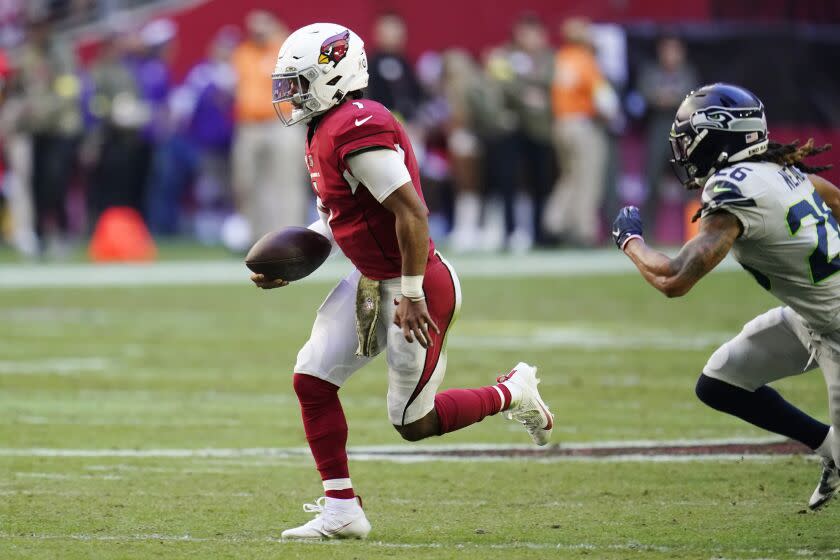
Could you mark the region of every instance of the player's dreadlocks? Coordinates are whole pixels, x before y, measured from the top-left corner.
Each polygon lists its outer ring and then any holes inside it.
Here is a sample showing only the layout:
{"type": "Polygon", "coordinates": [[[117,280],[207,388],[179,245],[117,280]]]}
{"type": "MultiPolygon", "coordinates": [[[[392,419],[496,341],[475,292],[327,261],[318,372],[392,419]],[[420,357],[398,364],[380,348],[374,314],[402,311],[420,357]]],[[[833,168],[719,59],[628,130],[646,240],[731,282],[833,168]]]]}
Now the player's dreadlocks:
{"type": "MultiPolygon", "coordinates": [[[[801,147],[798,139],[784,145],[777,142],[769,142],[767,150],[763,153],[747,159],[746,162],[769,162],[784,166],[793,166],[805,173],[812,174],[821,172],[833,168],[831,164],[820,166],[812,166],[803,162],[805,158],[823,153],[831,149],[831,143],[815,147],[813,138],[809,138],[801,147]]],[[[696,222],[701,216],[703,208],[700,208],[691,219],[692,223],[696,222]]]]}
{"type": "Polygon", "coordinates": [[[798,139],[788,144],[783,144],[775,142],[770,142],[767,149],[764,153],[754,156],[746,160],[753,162],[770,162],[785,166],[793,166],[805,173],[813,174],[828,170],[833,165],[817,166],[811,166],[803,162],[805,158],[825,152],[831,149],[831,144],[826,144],[822,146],[815,146],[813,138],[809,138],[807,142],[800,147],[798,139]]]}

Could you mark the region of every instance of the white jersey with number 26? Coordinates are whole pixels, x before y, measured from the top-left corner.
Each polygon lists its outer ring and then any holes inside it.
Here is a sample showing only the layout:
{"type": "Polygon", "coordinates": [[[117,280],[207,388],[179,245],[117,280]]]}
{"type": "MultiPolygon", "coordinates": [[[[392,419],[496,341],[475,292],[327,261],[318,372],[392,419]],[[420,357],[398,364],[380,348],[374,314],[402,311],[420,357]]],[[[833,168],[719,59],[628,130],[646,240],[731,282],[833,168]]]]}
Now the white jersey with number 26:
{"type": "Polygon", "coordinates": [[[840,329],[840,273],[840,226],[806,175],[794,167],[763,162],[759,163],[739,163],[718,172],[706,182],[702,194],[703,216],[721,210],[731,213],[741,222],[744,231],[734,244],[733,256],[762,286],[804,318],[815,332],[826,332],[840,329]]]}

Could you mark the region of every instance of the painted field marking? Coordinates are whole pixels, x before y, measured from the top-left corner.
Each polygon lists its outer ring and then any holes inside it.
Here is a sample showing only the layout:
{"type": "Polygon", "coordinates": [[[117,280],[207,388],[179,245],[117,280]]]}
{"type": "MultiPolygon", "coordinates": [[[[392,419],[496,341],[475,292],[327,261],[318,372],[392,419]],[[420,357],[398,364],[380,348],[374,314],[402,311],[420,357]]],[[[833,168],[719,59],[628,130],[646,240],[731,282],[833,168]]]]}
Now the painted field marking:
{"type": "Polygon", "coordinates": [[[733,337],[733,333],[713,332],[703,332],[681,335],[672,332],[654,331],[645,331],[624,334],[614,333],[595,328],[571,326],[541,327],[524,333],[501,336],[465,335],[453,332],[448,342],[448,347],[469,349],[484,348],[503,349],[556,348],[561,347],[587,349],[644,349],[667,350],[701,350],[717,346],[733,337]]]}
{"type": "MultiPolygon", "coordinates": [[[[13,263],[0,265],[0,289],[77,287],[179,285],[247,285],[249,272],[241,261],[232,259],[205,261],[172,261],[147,264],[53,264],[49,265],[13,263]]],[[[587,251],[564,251],[531,253],[523,255],[502,255],[456,256],[451,259],[459,276],[484,278],[563,277],[586,275],[616,275],[634,273],[635,269],[627,258],[616,250],[603,249],[587,251]]],[[[341,256],[327,262],[305,282],[334,282],[350,272],[351,264],[341,256]]],[[[728,258],[717,268],[729,270],[738,268],[733,259],[728,258]]]]}
{"type": "MultiPolygon", "coordinates": [[[[799,444],[776,438],[752,439],[649,441],[573,443],[538,448],[528,445],[481,444],[439,445],[426,446],[420,445],[369,446],[349,448],[348,452],[351,459],[359,461],[378,461],[405,463],[438,461],[457,462],[525,460],[541,462],[581,461],[594,462],[668,462],[768,460],[778,457],[807,454],[808,450],[799,444]]],[[[309,448],[292,448],[112,449],[14,448],[0,448],[0,457],[106,458],[225,459],[298,459],[311,462],[309,448]]]]}
{"type": "MultiPolygon", "coordinates": [[[[440,549],[463,550],[543,550],[604,552],[614,551],[676,553],[695,554],[697,549],[679,546],[668,546],[634,541],[600,544],[587,542],[571,543],[530,542],[524,541],[505,543],[457,542],[449,543],[399,543],[369,540],[353,542],[327,541],[286,541],[272,537],[248,537],[230,536],[196,537],[189,534],[175,535],[157,533],[141,534],[111,535],[76,533],[66,535],[33,533],[29,534],[0,533],[0,540],[33,540],[37,541],[58,540],[70,540],[86,542],[145,542],[149,541],[170,542],[236,544],[254,544],[275,543],[279,548],[285,545],[313,547],[350,547],[354,549],[377,548],[403,550],[435,550],[440,549]]],[[[813,550],[805,548],[790,548],[786,550],[751,548],[735,549],[726,547],[726,553],[743,554],[779,555],[779,553],[794,554],[798,556],[817,556],[823,557],[840,555],[840,548],[821,550],[813,550]]],[[[718,555],[713,555],[717,559],[723,559],[718,555]]],[[[708,552],[714,553],[714,548],[708,552]]]]}
{"type": "Polygon", "coordinates": [[[97,357],[63,357],[35,360],[0,360],[0,375],[20,375],[41,374],[72,375],[82,372],[94,372],[105,371],[110,365],[110,360],[97,357]]]}

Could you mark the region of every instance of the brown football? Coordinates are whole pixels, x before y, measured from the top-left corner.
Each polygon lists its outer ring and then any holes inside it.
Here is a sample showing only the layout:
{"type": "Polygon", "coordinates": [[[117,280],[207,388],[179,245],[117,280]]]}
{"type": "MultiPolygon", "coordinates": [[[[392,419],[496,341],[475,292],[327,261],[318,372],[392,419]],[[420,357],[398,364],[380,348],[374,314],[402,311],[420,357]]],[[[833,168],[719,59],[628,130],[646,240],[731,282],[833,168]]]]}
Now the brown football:
{"type": "Polygon", "coordinates": [[[253,245],[245,259],[245,264],[251,271],[265,275],[268,279],[280,279],[288,281],[294,281],[306,277],[316,270],[327,258],[331,251],[331,243],[326,237],[305,227],[289,227],[266,234],[253,245]]]}

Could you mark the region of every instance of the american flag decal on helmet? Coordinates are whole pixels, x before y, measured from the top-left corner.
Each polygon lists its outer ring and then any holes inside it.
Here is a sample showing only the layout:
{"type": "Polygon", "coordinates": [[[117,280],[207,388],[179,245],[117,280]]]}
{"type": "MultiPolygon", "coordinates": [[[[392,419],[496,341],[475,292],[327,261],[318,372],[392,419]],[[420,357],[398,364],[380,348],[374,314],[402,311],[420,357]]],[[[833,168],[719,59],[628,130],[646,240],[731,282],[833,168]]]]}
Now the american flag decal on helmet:
{"type": "Polygon", "coordinates": [[[320,48],[320,55],[318,60],[319,64],[329,64],[331,61],[335,67],[346,56],[349,45],[349,29],[326,39],[322,44],[320,48]]]}

